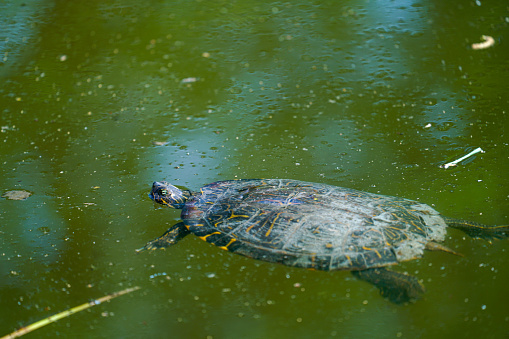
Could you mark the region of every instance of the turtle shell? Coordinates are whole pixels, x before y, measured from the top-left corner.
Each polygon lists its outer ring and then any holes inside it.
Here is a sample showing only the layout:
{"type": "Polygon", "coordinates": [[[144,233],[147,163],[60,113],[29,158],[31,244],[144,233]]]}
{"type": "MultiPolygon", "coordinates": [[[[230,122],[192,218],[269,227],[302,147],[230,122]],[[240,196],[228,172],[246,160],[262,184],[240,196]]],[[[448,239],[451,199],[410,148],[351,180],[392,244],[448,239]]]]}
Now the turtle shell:
{"type": "Polygon", "coordinates": [[[248,257],[292,266],[326,270],[359,270],[396,264],[402,261],[420,258],[427,243],[444,241],[447,225],[438,212],[427,205],[415,201],[365,192],[323,184],[284,179],[243,179],[241,180],[219,181],[205,186],[188,200],[182,211],[182,219],[189,230],[204,240],[219,247],[248,257]]]}

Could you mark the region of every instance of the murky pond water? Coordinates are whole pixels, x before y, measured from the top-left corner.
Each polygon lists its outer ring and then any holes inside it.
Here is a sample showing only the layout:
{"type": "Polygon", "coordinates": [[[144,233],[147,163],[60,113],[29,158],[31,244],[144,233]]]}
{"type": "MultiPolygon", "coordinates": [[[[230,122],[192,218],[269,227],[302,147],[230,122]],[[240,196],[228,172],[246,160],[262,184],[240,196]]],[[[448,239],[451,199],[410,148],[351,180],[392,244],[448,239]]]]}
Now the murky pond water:
{"type": "Polygon", "coordinates": [[[319,182],[418,200],[430,204],[445,215],[490,224],[509,224],[509,121],[508,7],[500,1],[442,2],[401,1],[393,2],[355,1],[341,4],[337,2],[203,1],[97,1],[4,1],[0,6],[4,19],[0,24],[1,193],[23,190],[32,194],[24,200],[0,199],[0,335],[103,295],[137,285],[142,289],[37,330],[31,337],[146,337],[215,338],[334,337],[421,338],[464,337],[503,338],[509,336],[508,240],[489,242],[470,239],[459,231],[450,230],[445,244],[466,257],[434,252],[395,268],[418,276],[427,287],[425,298],[412,305],[397,306],[383,299],[373,287],[352,277],[348,272],[318,272],[259,262],[221,251],[193,236],[166,251],[136,254],[135,250],[179,220],[179,211],[155,207],[147,195],[154,180],[165,180],[194,189],[217,180],[240,178],[289,178],[319,182]],[[438,167],[480,146],[486,152],[446,170],[438,167]],[[488,49],[474,50],[470,44],[481,42],[481,35],[491,35],[496,43],[488,49]]]}

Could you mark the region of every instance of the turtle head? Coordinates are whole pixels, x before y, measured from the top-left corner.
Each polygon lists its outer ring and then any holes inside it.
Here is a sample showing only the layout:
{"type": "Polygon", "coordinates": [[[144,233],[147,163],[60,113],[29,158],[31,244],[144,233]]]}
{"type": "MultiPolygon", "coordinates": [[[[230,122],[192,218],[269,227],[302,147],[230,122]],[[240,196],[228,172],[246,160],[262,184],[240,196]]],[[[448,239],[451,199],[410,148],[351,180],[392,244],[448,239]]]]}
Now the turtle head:
{"type": "Polygon", "coordinates": [[[191,195],[190,191],[180,189],[168,183],[163,181],[164,182],[154,182],[149,197],[156,202],[163,205],[174,208],[178,209],[182,209],[187,201],[191,195]]]}

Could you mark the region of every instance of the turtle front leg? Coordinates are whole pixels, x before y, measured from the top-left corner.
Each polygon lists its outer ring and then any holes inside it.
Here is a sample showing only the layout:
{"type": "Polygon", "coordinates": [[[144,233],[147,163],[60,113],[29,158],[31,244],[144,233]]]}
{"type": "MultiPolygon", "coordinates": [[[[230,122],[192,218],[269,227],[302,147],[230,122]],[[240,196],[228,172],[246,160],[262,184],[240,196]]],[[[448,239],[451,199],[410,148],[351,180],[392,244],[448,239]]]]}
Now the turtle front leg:
{"type": "Polygon", "coordinates": [[[372,284],[378,288],[382,296],[388,298],[392,303],[400,304],[420,299],[425,292],[424,286],[415,277],[382,268],[373,268],[359,271],[352,271],[352,274],[356,277],[372,284]]]}
{"type": "Polygon", "coordinates": [[[176,224],[171,227],[161,236],[149,242],[143,247],[135,250],[139,253],[146,250],[152,250],[164,248],[175,244],[179,241],[184,237],[190,233],[183,222],[181,222],[176,224]]]}

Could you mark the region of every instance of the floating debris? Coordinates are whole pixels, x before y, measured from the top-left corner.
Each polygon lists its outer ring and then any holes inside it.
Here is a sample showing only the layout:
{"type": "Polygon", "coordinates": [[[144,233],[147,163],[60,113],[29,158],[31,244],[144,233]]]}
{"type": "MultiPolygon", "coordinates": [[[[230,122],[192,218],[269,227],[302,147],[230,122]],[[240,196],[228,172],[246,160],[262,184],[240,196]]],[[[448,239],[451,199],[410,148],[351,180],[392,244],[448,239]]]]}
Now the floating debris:
{"type": "Polygon", "coordinates": [[[57,314],[51,316],[27,326],[20,329],[10,334],[0,338],[1,339],[16,338],[33,331],[37,329],[79,312],[91,307],[102,303],[110,300],[119,296],[127,294],[140,289],[140,287],[136,286],[135,287],[116,292],[91,301],[67,310],[57,314]]]}
{"type": "Polygon", "coordinates": [[[471,45],[472,49],[476,50],[489,48],[495,44],[495,41],[493,37],[485,35],[483,35],[482,34],[481,39],[485,41],[478,43],[474,43],[471,45]]]}
{"type": "Polygon", "coordinates": [[[187,77],[189,78],[185,78],[181,80],[181,83],[185,84],[186,83],[193,83],[197,81],[198,81],[199,78],[193,77],[187,77]]]}
{"type": "Polygon", "coordinates": [[[10,190],[12,191],[7,191],[1,196],[10,200],[24,200],[31,196],[32,194],[31,192],[23,190],[10,190]]]}
{"type": "Polygon", "coordinates": [[[161,276],[167,276],[167,273],[166,272],[162,272],[160,273],[156,273],[149,276],[150,280],[151,279],[161,276]]]}
{"type": "Polygon", "coordinates": [[[448,163],[441,166],[442,168],[447,169],[448,167],[455,166],[460,162],[475,154],[480,153],[486,153],[480,148],[476,148],[476,149],[464,156],[454,161],[448,163]]]}
{"type": "Polygon", "coordinates": [[[167,144],[168,144],[168,142],[156,141],[152,141],[152,144],[156,146],[163,146],[167,144]]]}

